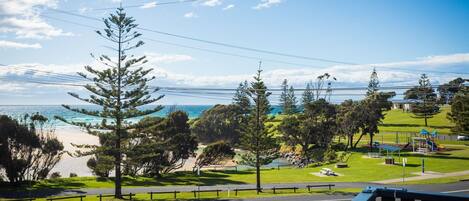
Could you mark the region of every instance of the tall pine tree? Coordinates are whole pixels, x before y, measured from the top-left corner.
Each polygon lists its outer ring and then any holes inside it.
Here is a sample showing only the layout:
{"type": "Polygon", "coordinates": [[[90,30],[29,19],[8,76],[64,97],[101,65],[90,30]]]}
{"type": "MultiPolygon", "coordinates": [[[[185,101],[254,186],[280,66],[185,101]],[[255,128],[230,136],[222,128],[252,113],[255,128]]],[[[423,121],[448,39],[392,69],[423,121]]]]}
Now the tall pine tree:
{"type": "Polygon", "coordinates": [[[271,111],[271,107],[268,98],[272,93],[267,92],[267,88],[261,78],[261,74],[262,70],[259,69],[249,89],[249,95],[254,104],[248,117],[248,123],[243,127],[241,142],[243,149],[249,152],[242,158],[249,164],[253,164],[256,168],[256,188],[259,193],[261,190],[261,186],[260,169],[261,165],[269,163],[277,157],[278,147],[277,141],[274,137],[270,126],[264,125],[269,119],[268,115],[271,111]]]}
{"type": "Polygon", "coordinates": [[[280,101],[283,113],[284,114],[288,114],[286,115],[292,114],[296,112],[296,98],[294,94],[294,88],[292,87],[289,88],[287,79],[283,79],[285,80],[282,82],[281,88],[282,92],[280,96],[280,101]]]}
{"type": "Polygon", "coordinates": [[[126,54],[131,50],[139,47],[143,45],[143,41],[138,40],[141,34],[133,30],[138,26],[133,18],[126,15],[122,8],[118,8],[116,12],[103,20],[105,27],[102,31],[96,31],[97,34],[110,42],[114,45],[115,54],[115,59],[103,54],[95,59],[100,62],[104,67],[103,71],[89,66],[84,67],[87,73],[77,73],[82,77],[94,83],[84,86],[91,94],[88,98],[84,98],[75,93],[68,93],[72,96],[78,99],[101,107],[101,110],[92,110],[73,108],[67,105],[63,105],[63,107],[74,112],[96,117],[101,118],[102,122],[98,124],[70,121],[60,117],[57,118],[67,123],[85,128],[89,134],[100,137],[101,146],[85,145],[75,145],[79,148],[89,148],[85,152],[77,151],[78,156],[106,153],[114,158],[115,174],[115,198],[122,198],[121,181],[121,168],[123,159],[127,153],[132,151],[126,148],[126,143],[133,138],[129,131],[138,127],[146,126],[132,123],[126,119],[148,115],[161,110],[162,106],[159,105],[147,110],[138,110],[139,107],[158,101],[163,95],[155,98],[150,95],[159,89],[150,90],[148,82],[154,79],[154,77],[146,77],[153,69],[144,69],[141,65],[147,63],[146,56],[137,57],[126,54]]]}
{"type": "Polygon", "coordinates": [[[310,82],[308,83],[307,83],[306,87],[302,95],[302,99],[301,100],[303,108],[305,108],[306,105],[314,101],[314,93],[312,87],[313,84],[310,82]]]}
{"type": "Polygon", "coordinates": [[[416,89],[416,94],[418,102],[412,104],[411,111],[412,112],[414,116],[412,117],[417,118],[423,118],[425,122],[425,126],[428,126],[428,122],[427,119],[433,117],[433,115],[438,114],[440,111],[439,106],[437,102],[437,96],[432,87],[430,83],[430,81],[426,74],[422,74],[420,79],[419,80],[419,85],[416,89]]]}
{"type": "Polygon", "coordinates": [[[289,88],[287,96],[290,103],[290,113],[288,114],[293,114],[298,112],[297,107],[297,103],[298,103],[296,99],[294,87],[293,89],[293,86],[289,86],[291,87],[289,88]]]}
{"type": "Polygon", "coordinates": [[[236,90],[236,91],[233,98],[233,104],[237,105],[241,108],[243,116],[248,114],[250,110],[251,104],[249,97],[248,83],[246,80],[243,82],[241,82],[236,90]]]}
{"type": "Polygon", "coordinates": [[[379,81],[377,73],[375,68],[373,68],[373,71],[370,77],[370,80],[368,85],[367,96],[373,95],[379,91],[379,81]]]}

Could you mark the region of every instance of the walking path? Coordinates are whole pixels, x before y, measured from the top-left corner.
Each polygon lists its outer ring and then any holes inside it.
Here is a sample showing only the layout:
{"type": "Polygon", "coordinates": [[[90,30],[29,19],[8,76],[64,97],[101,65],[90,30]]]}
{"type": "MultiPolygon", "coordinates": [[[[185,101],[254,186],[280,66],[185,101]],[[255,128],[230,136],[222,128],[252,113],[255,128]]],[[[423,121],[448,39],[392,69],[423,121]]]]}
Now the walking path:
{"type": "MultiPolygon", "coordinates": [[[[469,170],[466,170],[464,171],[455,172],[445,173],[429,172],[419,176],[411,177],[407,177],[406,176],[405,181],[415,181],[422,180],[439,178],[448,177],[461,176],[465,175],[469,175],[469,170]]],[[[397,178],[395,179],[391,179],[379,181],[375,181],[371,183],[380,184],[390,184],[395,183],[402,182],[402,178],[397,178]]]]}

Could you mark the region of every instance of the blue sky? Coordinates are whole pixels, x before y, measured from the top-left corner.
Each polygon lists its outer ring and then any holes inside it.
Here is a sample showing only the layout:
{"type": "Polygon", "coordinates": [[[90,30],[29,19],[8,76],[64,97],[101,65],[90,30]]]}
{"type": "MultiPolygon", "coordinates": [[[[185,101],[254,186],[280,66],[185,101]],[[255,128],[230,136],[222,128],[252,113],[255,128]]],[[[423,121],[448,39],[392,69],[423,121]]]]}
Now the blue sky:
{"type": "MultiPolygon", "coordinates": [[[[469,1],[409,0],[376,1],[368,0],[347,1],[343,0],[199,0],[194,2],[152,6],[154,1],[122,0],[122,6],[147,5],[142,7],[128,8],[127,13],[135,18],[141,27],[207,40],[295,55],[343,61],[360,65],[345,65],[272,55],[219,46],[142,31],[145,38],[194,47],[253,57],[258,59],[247,59],[168,45],[143,39],[147,43],[133,53],[148,55],[150,61],[147,67],[155,68],[155,75],[160,78],[151,85],[161,86],[198,87],[225,87],[234,88],[239,82],[250,78],[257,68],[258,60],[263,60],[264,76],[269,87],[277,88],[286,77],[294,87],[300,88],[320,74],[328,71],[338,79],[336,87],[356,86],[366,86],[372,68],[376,67],[383,86],[416,84],[419,74],[426,71],[458,72],[467,74],[429,73],[432,83],[438,84],[460,76],[469,76],[469,1]],[[270,62],[268,60],[278,60],[299,65],[270,62]]],[[[92,29],[53,19],[54,18],[101,28],[103,23],[57,12],[54,8],[92,17],[103,18],[112,10],[95,10],[102,8],[119,6],[120,2],[116,0],[80,1],[76,0],[61,1],[49,0],[16,1],[0,1],[0,64],[19,67],[17,68],[0,66],[0,104],[46,104],[79,103],[67,95],[67,90],[85,93],[81,88],[48,86],[20,82],[23,80],[42,80],[64,82],[38,73],[25,73],[25,68],[67,74],[82,71],[83,65],[94,64],[88,53],[113,55],[105,46],[109,44],[94,33],[92,29]]],[[[167,94],[162,104],[208,104],[228,102],[229,96],[218,98],[200,98],[167,94]]],[[[159,0],[157,4],[171,1],[159,0]]],[[[345,96],[336,99],[354,98],[345,96]]]]}

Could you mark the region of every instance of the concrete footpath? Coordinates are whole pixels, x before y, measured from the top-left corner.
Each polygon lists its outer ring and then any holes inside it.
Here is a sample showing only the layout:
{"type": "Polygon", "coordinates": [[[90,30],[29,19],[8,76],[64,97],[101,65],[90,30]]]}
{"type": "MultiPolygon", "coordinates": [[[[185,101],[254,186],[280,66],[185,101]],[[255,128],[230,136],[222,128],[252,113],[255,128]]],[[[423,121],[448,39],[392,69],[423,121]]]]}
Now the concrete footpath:
{"type": "MultiPolygon", "coordinates": [[[[430,171],[422,175],[421,173],[414,173],[416,174],[420,174],[420,176],[408,177],[405,178],[405,181],[417,181],[421,180],[432,179],[448,177],[453,177],[458,176],[469,175],[469,170],[465,170],[467,171],[463,171],[446,173],[432,172],[430,171]]],[[[379,181],[370,182],[372,183],[377,184],[389,184],[402,182],[402,178],[398,178],[394,179],[391,179],[379,181]]]]}

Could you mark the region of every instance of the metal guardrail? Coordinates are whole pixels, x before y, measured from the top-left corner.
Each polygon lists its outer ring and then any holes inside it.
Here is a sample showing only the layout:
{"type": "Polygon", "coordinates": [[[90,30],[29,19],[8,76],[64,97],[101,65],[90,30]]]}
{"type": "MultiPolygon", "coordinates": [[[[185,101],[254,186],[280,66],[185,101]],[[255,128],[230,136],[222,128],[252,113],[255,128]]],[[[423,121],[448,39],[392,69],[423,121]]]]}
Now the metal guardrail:
{"type": "Polygon", "coordinates": [[[441,193],[434,193],[422,192],[410,191],[406,189],[402,188],[390,188],[374,187],[370,186],[366,188],[351,201],[374,201],[380,198],[380,200],[385,201],[395,201],[396,198],[402,201],[413,201],[417,200],[432,201],[465,201],[469,200],[469,196],[460,196],[452,195],[441,193]]]}
{"type": "MultiPolygon", "coordinates": [[[[107,197],[115,197],[115,195],[113,194],[104,195],[100,194],[96,197],[98,197],[100,201],[102,201],[102,198],[107,197]]],[[[129,200],[132,200],[132,197],[136,195],[137,194],[130,193],[128,194],[122,194],[123,198],[125,195],[125,197],[129,197],[129,200]]]]}

